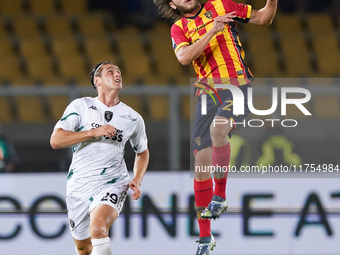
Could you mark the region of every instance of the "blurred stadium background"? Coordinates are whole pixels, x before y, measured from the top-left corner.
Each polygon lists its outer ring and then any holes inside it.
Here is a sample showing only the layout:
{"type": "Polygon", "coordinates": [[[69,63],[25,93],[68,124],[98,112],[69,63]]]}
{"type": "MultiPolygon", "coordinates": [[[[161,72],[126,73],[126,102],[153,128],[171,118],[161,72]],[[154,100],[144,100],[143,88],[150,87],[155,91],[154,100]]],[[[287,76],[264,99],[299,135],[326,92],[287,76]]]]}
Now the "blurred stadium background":
{"type": "MultiPolygon", "coordinates": [[[[45,176],[45,173],[66,175],[71,157],[70,150],[52,150],[48,142],[54,125],[61,116],[68,103],[76,97],[96,94],[89,82],[88,73],[94,64],[104,60],[113,60],[122,68],[123,88],[120,99],[140,112],[146,122],[151,157],[149,170],[162,181],[161,172],[165,176],[171,171],[176,174],[188,173],[190,166],[190,78],[196,77],[191,66],[181,66],[177,61],[171,48],[170,29],[171,24],[158,17],[156,8],[150,0],[0,0],[0,108],[1,132],[13,142],[18,156],[14,172],[19,174],[1,175],[2,183],[17,186],[15,179],[45,176]]],[[[241,128],[234,134],[232,163],[237,166],[267,164],[277,165],[304,164],[339,164],[340,87],[340,4],[338,0],[280,0],[278,12],[272,25],[267,28],[237,23],[240,38],[246,54],[246,62],[257,79],[254,83],[254,108],[269,109],[271,102],[271,87],[303,87],[311,90],[312,98],[305,106],[314,116],[305,116],[295,107],[288,107],[287,119],[295,119],[300,124],[295,128],[270,128],[266,125],[261,128],[241,128]]],[[[264,6],[266,0],[236,0],[253,5],[254,10],[264,6]]],[[[322,254],[299,251],[289,248],[287,252],[280,251],[262,254],[322,254]]],[[[134,157],[133,152],[127,148],[126,162],[130,168],[134,157]]],[[[324,187],[337,187],[330,179],[322,179],[324,187]]],[[[329,201],[329,210],[339,210],[339,206],[329,201]]],[[[8,196],[13,189],[6,187],[1,196],[8,196]]],[[[327,254],[340,254],[340,249],[328,250],[327,254]]],[[[155,201],[167,200],[168,193],[161,198],[157,197],[155,201]]],[[[340,231],[339,222],[335,221],[335,228],[340,231]]],[[[336,190],[332,190],[332,198],[337,197],[336,190]]],[[[243,210],[235,208],[235,212],[241,214],[243,210]]],[[[258,120],[266,117],[250,116],[258,120]]],[[[270,118],[280,118],[276,113],[270,118]]],[[[0,246],[7,247],[1,239],[0,246]]],[[[295,207],[287,203],[286,207],[295,207]]]]}

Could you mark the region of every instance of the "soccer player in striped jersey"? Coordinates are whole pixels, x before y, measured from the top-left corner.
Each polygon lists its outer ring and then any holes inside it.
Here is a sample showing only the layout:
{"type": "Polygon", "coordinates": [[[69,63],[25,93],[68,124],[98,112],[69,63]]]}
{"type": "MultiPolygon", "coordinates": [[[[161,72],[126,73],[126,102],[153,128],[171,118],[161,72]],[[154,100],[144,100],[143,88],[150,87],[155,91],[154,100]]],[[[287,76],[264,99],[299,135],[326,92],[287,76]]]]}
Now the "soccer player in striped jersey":
{"type": "Polygon", "coordinates": [[[141,195],[140,186],[148,165],[149,157],[144,121],[137,112],[119,100],[118,95],[122,88],[122,82],[121,71],[115,63],[107,61],[97,64],[91,71],[91,82],[98,93],[97,97],[85,97],[74,100],[67,107],[62,117],[57,123],[51,137],[51,146],[55,149],[68,147],[72,146],[73,156],[67,179],[67,187],[66,198],[70,228],[76,247],[77,255],[111,255],[111,244],[108,236],[109,228],[118,217],[126,197],[128,188],[133,190],[132,199],[139,199],[141,195]],[[124,147],[128,140],[136,154],[134,165],[134,177],[131,182],[124,159],[124,147]]]}
{"type": "MultiPolygon", "coordinates": [[[[245,115],[233,115],[233,97],[229,90],[215,89],[215,84],[231,84],[240,87],[247,100],[247,89],[254,78],[244,61],[244,52],[238,36],[235,21],[260,25],[270,25],[277,10],[277,0],[267,0],[266,4],[261,10],[253,10],[251,5],[236,3],[230,0],[210,0],[201,5],[197,0],[153,0],[159,9],[160,13],[163,17],[176,20],[171,29],[172,45],[179,62],[184,65],[192,63],[197,75],[195,94],[199,96],[196,110],[196,114],[193,132],[193,146],[195,158],[195,169],[204,169],[209,166],[228,166],[230,158],[230,147],[227,136],[231,136],[234,125],[228,125],[233,122],[241,122],[250,113],[245,99],[245,115]],[[216,105],[211,97],[207,97],[207,115],[201,115],[201,94],[211,92],[216,99],[221,98],[222,105],[216,105]],[[217,122],[229,124],[213,124],[217,122]]],[[[195,172],[194,188],[200,235],[199,244],[196,255],[208,255],[215,245],[215,240],[211,234],[210,223],[209,219],[218,217],[227,210],[226,191],[226,181],[227,173],[221,172],[214,175],[215,186],[213,190],[213,181],[210,174],[201,171],[195,172]]]]}

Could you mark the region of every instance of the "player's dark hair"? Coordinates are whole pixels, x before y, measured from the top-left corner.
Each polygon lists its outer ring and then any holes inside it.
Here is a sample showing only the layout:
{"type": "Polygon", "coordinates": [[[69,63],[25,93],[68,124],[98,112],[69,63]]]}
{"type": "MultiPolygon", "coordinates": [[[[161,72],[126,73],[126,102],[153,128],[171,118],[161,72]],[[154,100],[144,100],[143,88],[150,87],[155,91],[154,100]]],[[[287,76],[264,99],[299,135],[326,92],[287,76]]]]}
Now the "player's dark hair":
{"type": "Polygon", "coordinates": [[[158,11],[161,16],[162,17],[174,21],[182,17],[183,15],[178,9],[174,9],[170,7],[169,2],[170,4],[171,0],[153,0],[153,1],[158,7],[158,11]]]}
{"type": "Polygon", "coordinates": [[[97,77],[101,77],[102,67],[107,64],[111,64],[116,65],[114,62],[110,61],[103,61],[105,62],[101,62],[95,65],[92,69],[89,74],[90,76],[92,86],[96,89],[96,86],[94,82],[94,78],[97,77]]]}

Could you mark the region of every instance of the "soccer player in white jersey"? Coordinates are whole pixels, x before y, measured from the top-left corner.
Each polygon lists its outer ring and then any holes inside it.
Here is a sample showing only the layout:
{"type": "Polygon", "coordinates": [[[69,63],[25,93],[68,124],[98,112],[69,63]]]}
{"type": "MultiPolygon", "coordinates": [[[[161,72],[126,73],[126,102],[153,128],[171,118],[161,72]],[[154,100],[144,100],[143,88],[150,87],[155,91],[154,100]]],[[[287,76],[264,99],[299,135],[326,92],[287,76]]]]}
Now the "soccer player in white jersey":
{"type": "Polygon", "coordinates": [[[149,162],[149,154],[144,122],[141,116],[131,108],[119,100],[118,95],[122,88],[122,82],[121,71],[115,63],[107,61],[97,64],[90,73],[92,84],[99,94],[96,98],[88,97],[79,98],[69,104],[62,117],[57,123],[51,136],[50,145],[55,149],[68,147],[72,146],[73,156],[68,175],[67,182],[66,201],[71,232],[75,242],[76,250],[79,255],[111,255],[111,246],[108,234],[109,228],[117,218],[124,203],[129,186],[133,191],[132,198],[136,200],[141,196],[140,186],[149,162]],[[124,158],[124,150],[125,144],[128,140],[136,154],[134,165],[134,179],[130,181],[124,158]]]}

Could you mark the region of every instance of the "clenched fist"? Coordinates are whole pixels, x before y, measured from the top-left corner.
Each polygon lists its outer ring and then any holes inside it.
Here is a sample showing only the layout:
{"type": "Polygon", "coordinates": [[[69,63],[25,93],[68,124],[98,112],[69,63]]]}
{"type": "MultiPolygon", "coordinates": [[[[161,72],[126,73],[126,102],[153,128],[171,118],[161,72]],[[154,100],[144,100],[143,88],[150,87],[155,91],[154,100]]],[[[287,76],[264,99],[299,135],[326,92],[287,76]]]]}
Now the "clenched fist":
{"type": "Polygon", "coordinates": [[[105,136],[111,138],[115,136],[116,132],[115,127],[107,124],[105,125],[103,125],[95,129],[93,129],[93,137],[98,137],[105,136]]]}

